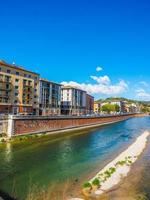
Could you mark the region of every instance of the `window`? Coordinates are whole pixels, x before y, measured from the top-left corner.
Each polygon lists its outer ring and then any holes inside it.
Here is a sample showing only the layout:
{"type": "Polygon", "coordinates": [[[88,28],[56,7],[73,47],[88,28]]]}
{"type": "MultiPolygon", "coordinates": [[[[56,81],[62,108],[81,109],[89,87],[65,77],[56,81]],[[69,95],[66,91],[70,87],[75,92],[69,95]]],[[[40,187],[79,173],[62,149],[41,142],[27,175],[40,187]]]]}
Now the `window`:
{"type": "Polygon", "coordinates": [[[7,70],[7,73],[11,73],[11,70],[7,70]]]}
{"type": "Polygon", "coordinates": [[[5,77],[6,82],[10,82],[11,78],[12,77],[6,76],[5,77]]]}
{"type": "Polygon", "coordinates": [[[29,78],[31,78],[31,75],[28,75],[29,78]]]}
{"type": "Polygon", "coordinates": [[[14,103],[18,103],[17,99],[16,101],[15,99],[14,103]]]}
{"type": "Polygon", "coordinates": [[[9,84],[6,84],[6,89],[9,89],[9,84]]]}
{"type": "Polygon", "coordinates": [[[15,89],[18,89],[18,86],[15,86],[15,89]]]}
{"type": "Polygon", "coordinates": [[[15,93],[15,96],[18,96],[18,93],[15,93]]]}
{"type": "Polygon", "coordinates": [[[27,74],[24,74],[24,77],[27,77],[27,74]]]}
{"type": "Polygon", "coordinates": [[[16,72],[16,75],[19,75],[19,72],[16,72]]]}
{"type": "Polygon", "coordinates": [[[15,79],[15,82],[19,82],[19,79],[15,79]]]}
{"type": "Polygon", "coordinates": [[[28,82],[29,87],[32,83],[32,81],[28,81],[28,82]]]}

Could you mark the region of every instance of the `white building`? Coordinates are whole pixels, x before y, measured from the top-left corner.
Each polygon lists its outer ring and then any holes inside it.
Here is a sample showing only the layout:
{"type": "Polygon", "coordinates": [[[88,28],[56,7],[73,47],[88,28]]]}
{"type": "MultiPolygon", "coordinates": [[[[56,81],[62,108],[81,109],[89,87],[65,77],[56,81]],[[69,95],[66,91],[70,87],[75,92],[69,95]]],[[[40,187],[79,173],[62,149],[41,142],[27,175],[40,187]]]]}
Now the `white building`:
{"type": "Polygon", "coordinates": [[[61,89],[61,114],[68,115],[81,115],[86,114],[86,92],[77,88],[70,86],[62,86],[61,89]]]}
{"type": "Polygon", "coordinates": [[[57,83],[50,81],[49,81],[45,79],[40,79],[39,82],[39,114],[42,115],[60,115],[61,97],[61,85],[57,83]]]}

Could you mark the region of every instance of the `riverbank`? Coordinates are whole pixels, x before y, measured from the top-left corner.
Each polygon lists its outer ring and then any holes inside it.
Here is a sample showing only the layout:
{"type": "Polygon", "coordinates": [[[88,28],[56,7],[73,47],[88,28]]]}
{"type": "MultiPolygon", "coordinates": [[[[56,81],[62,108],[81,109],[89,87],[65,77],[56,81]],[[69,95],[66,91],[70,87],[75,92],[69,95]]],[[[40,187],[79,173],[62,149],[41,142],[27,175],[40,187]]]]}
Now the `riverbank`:
{"type": "Polygon", "coordinates": [[[4,143],[0,145],[0,184],[0,189],[16,199],[25,200],[31,194],[41,200],[39,194],[44,190],[48,197],[51,189],[54,185],[53,193],[58,199],[62,199],[61,190],[64,190],[65,183],[69,181],[67,193],[67,197],[73,197],[80,196],[82,184],[85,180],[89,180],[93,177],[110,162],[114,159],[130,145],[134,142],[137,137],[143,133],[145,129],[150,130],[150,118],[145,117],[143,118],[134,118],[113,124],[99,127],[98,128],[83,130],[85,131],[68,132],[68,134],[60,138],[52,138],[51,135],[37,138],[33,138],[16,142],[4,143]]]}
{"type": "Polygon", "coordinates": [[[149,200],[150,198],[150,189],[149,191],[150,185],[150,175],[149,171],[150,163],[150,137],[148,140],[147,146],[143,153],[141,154],[140,159],[139,159],[135,162],[131,168],[130,172],[129,172],[127,177],[116,186],[115,189],[112,190],[106,193],[99,199],[104,200],[110,200],[108,199],[115,200],[149,200]]]}
{"type": "Polygon", "coordinates": [[[142,135],[137,138],[135,142],[131,145],[122,153],[105,167],[93,178],[88,182],[84,184],[83,194],[86,196],[92,197],[96,197],[96,198],[107,192],[120,182],[123,178],[127,176],[130,170],[131,166],[138,158],[141,154],[145,148],[147,143],[148,135],[149,137],[149,132],[147,131],[145,131],[142,135]]]}

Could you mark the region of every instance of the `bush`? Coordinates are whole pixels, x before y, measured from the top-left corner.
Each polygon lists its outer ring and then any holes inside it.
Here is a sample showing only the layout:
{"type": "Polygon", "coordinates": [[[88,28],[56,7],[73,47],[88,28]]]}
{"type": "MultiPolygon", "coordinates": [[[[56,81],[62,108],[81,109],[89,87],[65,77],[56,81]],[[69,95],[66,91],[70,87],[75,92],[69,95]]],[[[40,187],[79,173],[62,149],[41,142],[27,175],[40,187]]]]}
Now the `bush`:
{"type": "Polygon", "coordinates": [[[111,174],[109,170],[108,170],[103,173],[107,176],[105,177],[108,178],[112,175],[111,174]]]}
{"type": "Polygon", "coordinates": [[[124,165],[126,164],[126,161],[124,160],[120,161],[119,161],[115,164],[123,166],[124,165]]]}
{"type": "Polygon", "coordinates": [[[100,185],[100,180],[97,178],[96,178],[92,181],[92,185],[97,186],[99,187],[100,185]]]}
{"type": "Polygon", "coordinates": [[[109,172],[112,174],[117,170],[113,167],[111,167],[110,169],[109,167],[109,172]]]}
{"type": "Polygon", "coordinates": [[[83,184],[83,188],[92,188],[92,186],[90,182],[86,182],[83,184]]]}

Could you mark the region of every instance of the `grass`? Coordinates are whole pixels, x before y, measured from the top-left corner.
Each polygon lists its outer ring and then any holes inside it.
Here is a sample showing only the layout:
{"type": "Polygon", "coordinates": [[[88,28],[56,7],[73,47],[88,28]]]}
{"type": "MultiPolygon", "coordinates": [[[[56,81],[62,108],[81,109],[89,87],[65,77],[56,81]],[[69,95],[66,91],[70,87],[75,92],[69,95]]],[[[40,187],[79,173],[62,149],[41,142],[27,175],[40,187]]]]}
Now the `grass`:
{"type": "Polygon", "coordinates": [[[25,200],[66,200],[67,198],[67,194],[69,187],[69,182],[66,182],[66,183],[62,185],[64,186],[58,188],[58,185],[54,185],[48,188],[49,189],[41,188],[42,189],[36,188],[36,186],[29,190],[28,194],[25,200]]]}
{"type": "MultiPolygon", "coordinates": [[[[27,196],[22,198],[25,200],[67,200],[69,195],[70,195],[70,183],[71,182],[67,181],[66,182],[62,184],[58,183],[54,184],[47,188],[48,187],[39,187],[38,184],[35,184],[29,183],[30,186],[27,194],[25,195],[27,196]]],[[[20,197],[18,197],[15,185],[15,180],[12,185],[12,190],[10,196],[11,194],[12,199],[20,200],[20,197]]]]}

